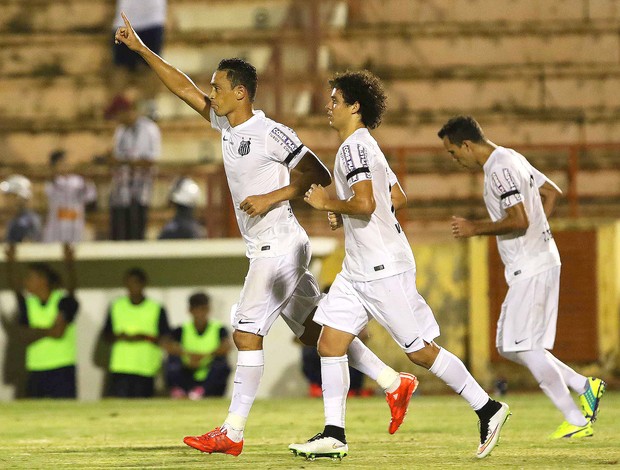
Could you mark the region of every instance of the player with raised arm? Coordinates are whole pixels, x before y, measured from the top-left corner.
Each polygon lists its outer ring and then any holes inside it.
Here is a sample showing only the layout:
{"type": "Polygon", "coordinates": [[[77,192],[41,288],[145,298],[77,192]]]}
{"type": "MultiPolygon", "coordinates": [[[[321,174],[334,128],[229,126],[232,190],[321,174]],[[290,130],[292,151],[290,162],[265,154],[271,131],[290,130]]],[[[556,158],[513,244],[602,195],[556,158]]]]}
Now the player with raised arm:
{"type": "Polygon", "coordinates": [[[565,417],[565,421],[551,434],[550,438],[579,438],[593,435],[592,423],[596,420],[600,401],[607,384],[600,379],[582,376],[551,354],[555,339],[558,307],[561,261],[547,218],[551,216],[561,192],[557,185],[530,164],[523,155],[511,149],[498,146],[486,138],[479,124],[470,116],[458,116],[449,120],[438,133],[446,149],[461,166],[471,170],[484,169],[484,199],[490,218],[476,221],[454,216],[451,229],[455,238],[465,238],[481,235],[496,236],[499,252],[505,267],[505,276],[509,289],[502,305],[497,327],[496,346],[502,356],[529,369],[544,392],[565,417]],[[579,394],[582,410],[578,408],[571,397],[569,388],[579,394]]]}
{"type": "Polygon", "coordinates": [[[509,415],[509,407],[490,398],[468,371],[460,359],[434,342],[439,335],[439,328],[432,311],[416,288],[416,267],[411,247],[394,214],[394,203],[403,204],[404,195],[379,146],[369,131],[380,124],[385,108],[386,98],[381,81],[368,71],[339,73],[329,82],[332,89],[330,100],[326,107],[330,125],[337,131],[342,143],[337,153],[334,171],[337,199],[332,199],[322,186],[313,184],[306,193],[305,200],[316,209],[328,212],[331,228],[344,227],[346,253],[342,268],[326,297],[321,301],[313,319],[323,326],[318,345],[321,363],[325,417],[325,429],[305,443],[288,446],[296,454],[312,458],[318,456],[343,457],[348,451],[345,435],[345,405],[349,382],[347,347],[372,316],[386,329],[412,362],[429,370],[465,399],[476,412],[480,421],[480,439],[476,457],[482,458],[490,453],[498,441],[501,429],[509,415]]]}
{"type": "MultiPolygon", "coordinates": [[[[215,452],[237,455],[242,451],[245,424],[258,389],[264,366],[263,340],[279,314],[304,344],[316,344],[319,330],[311,315],[322,295],[315,279],[307,269],[311,254],[308,236],[293,214],[288,200],[302,195],[312,183],[330,184],[331,176],[323,164],[299,139],[294,131],[266,117],[252,107],[257,87],[256,68],[242,59],[223,59],[211,79],[212,90],[207,96],[185,75],[145,47],[133,30],[124,14],[125,27],[117,29],[116,39],[141,55],[165,85],[211,123],[212,127],[221,132],[224,165],[240,231],[245,242],[250,265],[233,319],[233,340],[239,351],[231,404],[223,425],[203,435],[186,437],[184,443],[209,454],[215,452]]],[[[349,349],[353,366],[378,382],[385,391],[392,417],[390,432],[395,432],[402,422],[412,393],[418,382],[411,374],[400,374],[384,364],[357,338],[349,349]]]]}

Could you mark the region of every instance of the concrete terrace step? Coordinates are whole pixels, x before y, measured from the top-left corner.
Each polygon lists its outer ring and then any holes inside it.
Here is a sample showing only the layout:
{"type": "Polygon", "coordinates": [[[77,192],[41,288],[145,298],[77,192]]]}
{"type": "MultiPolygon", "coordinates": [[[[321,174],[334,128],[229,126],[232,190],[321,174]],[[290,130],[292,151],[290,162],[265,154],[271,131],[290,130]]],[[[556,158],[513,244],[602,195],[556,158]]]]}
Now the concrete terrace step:
{"type": "Polygon", "coordinates": [[[593,1],[573,0],[457,0],[428,2],[428,0],[366,0],[351,3],[350,23],[392,23],[465,22],[488,21],[508,23],[512,22],[545,21],[589,21],[599,19],[620,19],[620,8],[616,0],[597,0],[593,1]]]}

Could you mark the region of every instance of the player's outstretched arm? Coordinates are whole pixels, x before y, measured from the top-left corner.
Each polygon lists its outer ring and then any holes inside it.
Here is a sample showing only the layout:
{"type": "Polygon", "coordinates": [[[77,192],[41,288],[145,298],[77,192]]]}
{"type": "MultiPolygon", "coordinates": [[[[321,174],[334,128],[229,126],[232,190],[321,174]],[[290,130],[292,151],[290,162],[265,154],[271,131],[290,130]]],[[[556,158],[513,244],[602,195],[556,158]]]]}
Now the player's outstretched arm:
{"type": "Polygon", "coordinates": [[[124,44],[131,50],[141,55],[147,63],[156,74],[166,87],[189,105],[206,119],[210,122],[210,101],[205,93],[201,91],[187,75],[164,60],[148,48],[134,31],[129,20],[124,13],[120,13],[126,26],[119,27],[115,34],[115,42],[124,44]]]}

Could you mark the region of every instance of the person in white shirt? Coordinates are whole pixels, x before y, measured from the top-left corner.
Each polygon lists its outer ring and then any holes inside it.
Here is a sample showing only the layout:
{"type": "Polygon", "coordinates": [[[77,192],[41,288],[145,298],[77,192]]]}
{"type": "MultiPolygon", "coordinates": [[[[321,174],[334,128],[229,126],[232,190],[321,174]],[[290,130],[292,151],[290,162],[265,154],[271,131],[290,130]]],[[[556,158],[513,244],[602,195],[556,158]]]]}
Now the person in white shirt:
{"type": "MultiPolygon", "coordinates": [[[[279,315],[304,344],[316,344],[320,328],[312,321],[312,315],[322,295],[315,278],[308,270],[311,253],[308,236],[293,214],[289,200],[301,196],[312,183],[330,184],[331,178],[329,172],[312,151],[304,146],[293,130],[268,118],[260,111],[254,111],[253,106],[258,81],[256,69],[244,60],[235,58],[221,60],[211,80],[211,91],[208,95],[202,91],[185,75],[145,47],[133,29],[124,15],[125,25],[116,32],[116,39],[141,55],[165,85],[221,132],[224,165],[240,231],[245,243],[250,264],[239,301],[233,311],[233,340],[239,351],[230,408],[223,425],[201,436],[188,436],[183,440],[186,444],[203,452],[239,455],[242,450],[245,424],[257,392],[264,366],[263,339],[279,315]]],[[[349,349],[351,365],[378,382],[382,389],[411,390],[417,382],[411,374],[400,374],[387,366],[357,338],[349,349]]],[[[392,413],[390,432],[394,432],[402,422],[411,393],[401,398],[386,397],[392,413]]]]}
{"type": "Polygon", "coordinates": [[[508,359],[525,366],[530,370],[544,392],[565,417],[565,421],[551,434],[550,438],[579,438],[593,435],[592,423],[596,420],[600,400],[607,384],[600,379],[580,375],[549,352],[554,346],[558,308],[560,273],[560,256],[547,220],[552,213],[561,194],[558,186],[530,164],[523,155],[511,149],[498,146],[486,138],[480,125],[470,116],[458,116],[449,120],[438,133],[446,149],[461,166],[469,170],[484,169],[484,200],[491,220],[470,220],[455,216],[452,221],[452,233],[455,238],[465,238],[481,235],[496,236],[499,252],[505,267],[505,277],[509,288],[502,306],[497,328],[496,346],[500,354],[508,359]],[[574,404],[569,388],[580,395],[581,410],[574,404]]]}
{"type": "Polygon", "coordinates": [[[87,206],[91,206],[96,203],[97,193],[95,185],[92,181],[87,181],[81,176],[71,172],[67,165],[65,151],[59,150],[50,153],[50,165],[52,172],[52,180],[45,183],[45,191],[48,203],[48,213],[43,234],[43,242],[52,242],[75,243],[82,241],[85,219],[85,211],[87,206]]]}
{"type": "Polygon", "coordinates": [[[114,146],[111,158],[111,167],[112,179],[109,198],[110,212],[110,239],[115,240],[144,240],[148,220],[148,211],[151,199],[155,164],[161,153],[161,131],[155,122],[139,113],[135,101],[119,95],[108,109],[108,115],[119,121],[114,134],[114,146]]]}
{"type": "Polygon", "coordinates": [[[323,326],[318,345],[321,362],[325,416],[325,429],[306,443],[289,445],[289,449],[298,455],[343,457],[348,451],[345,436],[345,404],[349,383],[347,347],[372,316],[386,329],[412,362],[429,370],[465,399],[476,412],[480,420],[480,443],[476,457],[482,458],[489,454],[497,442],[502,427],[509,415],[509,407],[490,398],[468,371],[460,359],[434,342],[439,335],[439,328],[432,311],[416,288],[416,266],[411,248],[395,214],[395,210],[406,204],[406,198],[382,151],[369,131],[379,125],[386,106],[386,96],[380,80],[368,71],[339,73],[330,80],[331,96],[326,108],[331,127],[337,131],[342,143],[336,156],[334,174],[337,198],[333,200],[323,187],[314,183],[306,193],[305,200],[315,209],[327,211],[332,230],[344,226],[346,253],[342,268],[326,297],[321,301],[315,315],[315,321],[323,326]]]}

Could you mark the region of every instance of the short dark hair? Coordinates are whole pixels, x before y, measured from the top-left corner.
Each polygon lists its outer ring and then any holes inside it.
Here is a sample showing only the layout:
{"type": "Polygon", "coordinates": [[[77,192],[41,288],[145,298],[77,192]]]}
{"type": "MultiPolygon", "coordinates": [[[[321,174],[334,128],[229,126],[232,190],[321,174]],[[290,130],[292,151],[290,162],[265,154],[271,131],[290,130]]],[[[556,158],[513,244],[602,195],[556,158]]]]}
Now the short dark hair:
{"type": "Polygon", "coordinates": [[[124,279],[126,280],[131,277],[135,277],[136,278],[144,284],[148,283],[148,277],[146,273],[143,269],[137,267],[133,267],[133,268],[128,269],[125,273],[124,279]]]}
{"type": "Polygon", "coordinates": [[[51,289],[55,289],[61,287],[62,283],[62,279],[58,272],[49,265],[45,263],[28,263],[28,269],[35,272],[43,277],[47,280],[48,286],[51,289]]]}
{"type": "Polygon", "coordinates": [[[54,151],[50,153],[49,158],[49,162],[52,167],[54,166],[60,161],[64,160],[66,153],[64,150],[59,149],[54,151]]]}
{"type": "Polygon", "coordinates": [[[329,80],[330,87],[341,91],[346,104],[351,105],[358,101],[360,107],[360,111],[362,123],[370,129],[374,129],[380,125],[384,113],[386,109],[386,103],[387,97],[382,84],[379,78],[367,70],[351,72],[339,73],[329,80]]]}
{"type": "Polygon", "coordinates": [[[478,122],[471,116],[463,115],[459,115],[448,120],[443,126],[438,133],[439,138],[443,139],[445,136],[453,145],[461,146],[464,140],[469,140],[476,143],[484,142],[485,137],[482,129],[478,122]]]}
{"type": "Polygon", "coordinates": [[[189,305],[190,309],[196,307],[208,305],[210,305],[210,298],[208,294],[201,292],[200,292],[192,294],[189,298],[189,305]]]}
{"type": "Polygon", "coordinates": [[[222,59],[217,68],[218,71],[226,71],[228,80],[229,80],[233,88],[240,85],[245,87],[248,92],[250,102],[254,101],[256,94],[258,80],[256,68],[251,64],[243,59],[237,58],[222,59]]]}

